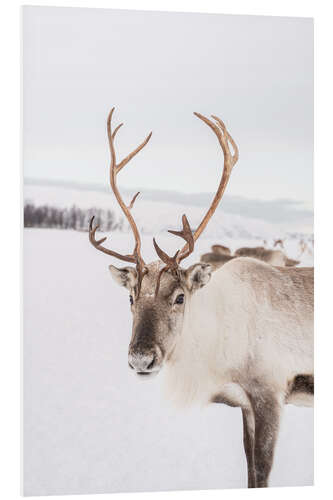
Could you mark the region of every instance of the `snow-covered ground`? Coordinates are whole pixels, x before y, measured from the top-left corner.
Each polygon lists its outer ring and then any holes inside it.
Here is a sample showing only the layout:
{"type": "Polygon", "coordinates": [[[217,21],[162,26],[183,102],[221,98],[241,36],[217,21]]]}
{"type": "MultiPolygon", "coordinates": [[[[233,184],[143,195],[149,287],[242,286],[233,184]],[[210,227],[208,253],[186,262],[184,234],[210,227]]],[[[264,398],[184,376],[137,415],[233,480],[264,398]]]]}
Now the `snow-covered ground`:
{"type": "MultiPolygon", "coordinates": [[[[247,479],[245,455],[243,450],[241,413],[239,409],[220,405],[210,405],[203,409],[175,410],[164,401],[160,387],[160,375],[152,380],[139,381],[127,366],[127,352],[131,329],[128,294],[114,283],[107,268],[111,258],[94,250],[88,242],[87,233],[41,229],[24,229],[24,494],[29,495],[60,494],[189,489],[232,488],[245,487],[247,479]]],[[[313,409],[286,406],[271,478],[271,486],[311,485],[313,481],[313,409]]],[[[132,248],[129,234],[116,233],[112,238],[112,248],[127,251],[132,248]]],[[[200,239],[188,263],[197,259],[217,239],[200,239]]],[[[151,236],[143,236],[143,254],[147,260],[155,259],[151,236]]],[[[158,241],[167,252],[179,240],[171,235],[158,235],[158,241]]],[[[244,242],[233,240],[233,248],[244,242]]],[[[295,256],[291,245],[290,257],[295,256]]]]}

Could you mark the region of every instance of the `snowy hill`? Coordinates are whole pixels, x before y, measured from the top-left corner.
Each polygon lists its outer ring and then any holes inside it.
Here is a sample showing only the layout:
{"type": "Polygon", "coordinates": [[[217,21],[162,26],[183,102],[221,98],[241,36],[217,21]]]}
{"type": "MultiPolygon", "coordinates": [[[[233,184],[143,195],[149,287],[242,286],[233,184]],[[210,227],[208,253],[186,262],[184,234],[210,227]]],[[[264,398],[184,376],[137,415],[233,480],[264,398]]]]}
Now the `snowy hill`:
{"type": "MultiPolygon", "coordinates": [[[[201,220],[209,205],[209,201],[204,206],[198,195],[192,195],[195,203],[191,204],[189,195],[184,195],[184,204],[180,203],[181,196],[174,197],[169,202],[162,195],[160,200],[149,192],[147,200],[147,193],[143,192],[136,201],[133,212],[140,230],[146,234],[156,234],[180,227],[181,215],[185,212],[192,227],[195,228],[201,220]],[[201,202],[198,207],[198,198],[201,202]]],[[[202,237],[207,238],[214,238],[225,241],[237,239],[246,240],[258,240],[256,244],[265,240],[285,237],[290,229],[290,225],[286,223],[271,223],[257,217],[236,214],[228,212],[223,206],[217,210],[214,216],[210,221],[202,237]]],[[[24,200],[33,202],[38,205],[49,205],[68,208],[74,205],[83,209],[89,209],[93,207],[104,209],[111,209],[118,218],[122,217],[119,207],[109,192],[95,189],[83,189],[65,186],[29,184],[24,186],[24,200]]],[[[124,198],[129,201],[134,194],[125,191],[124,198]]],[[[298,232],[293,231],[297,238],[298,232]]],[[[300,228],[304,227],[300,223],[300,228]]]]}

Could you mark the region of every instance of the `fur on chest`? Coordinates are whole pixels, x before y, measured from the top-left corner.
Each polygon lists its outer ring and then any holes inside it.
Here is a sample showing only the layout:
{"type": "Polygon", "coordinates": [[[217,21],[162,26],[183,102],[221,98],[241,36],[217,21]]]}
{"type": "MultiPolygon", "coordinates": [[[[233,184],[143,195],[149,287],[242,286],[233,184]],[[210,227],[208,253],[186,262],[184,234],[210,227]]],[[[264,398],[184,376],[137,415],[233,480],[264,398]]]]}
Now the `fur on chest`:
{"type": "Polygon", "coordinates": [[[250,402],[248,396],[244,390],[239,384],[230,382],[222,386],[220,391],[212,396],[211,401],[212,403],[216,403],[225,404],[232,407],[240,407],[245,408],[250,406],[250,402]]]}

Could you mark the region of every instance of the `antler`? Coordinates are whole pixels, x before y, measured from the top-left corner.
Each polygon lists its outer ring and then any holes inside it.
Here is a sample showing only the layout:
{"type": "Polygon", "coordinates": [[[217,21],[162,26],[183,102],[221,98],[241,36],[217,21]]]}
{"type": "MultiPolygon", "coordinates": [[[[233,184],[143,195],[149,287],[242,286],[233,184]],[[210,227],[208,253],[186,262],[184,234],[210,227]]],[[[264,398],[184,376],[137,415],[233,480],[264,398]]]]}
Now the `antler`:
{"type": "Polygon", "coordinates": [[[170,269],[172,272],[177,273],[180,261],[189,255],[193,251],[194,247],[194,241],[192,232],[189,223],[185,214],[182,217],[183,230],[181,231],[167,230],[171,233],[182,238],[187,242],[188,248],[187,253],[182,256],[179,255],[180,251],[178,250],[173,257],[168,256],[158,245],[154,237],[153,240],[154,246],[157,254],[160,258],[166,265],[160,272],[158,278],[155,293],[157,295],[159,290],[161,277],[163,273],[170,269]]]}
{"type": "Polygon", "coordinates": [[[161,271],[159,276],[158,287],[162,273],[170,269],[176,273],[181,261],[193,252],[195,242],[202,233],[213,215],[224,193],[230,177],[232,169],[239,157],[238,147],[227,130],[222,120],[216,116],[212,115],[214,122],[199,113],[195,112],[193,114],[206,123],[213,131],[216,135],[223,152],[224,158],[224,163],[222,176],[215,196],[207,212],[199,225],[193,234],[191,230],[187,219],[184,214],[182,218],[183,226],[183,230],[179,232],[168,230],[173,234],[183,237],[186,241],[186,245],[171,258],[164,252],[160,249],[154,238],[154,245],[157,253],[160,258],[166,265],[161,271]],[[230,151],[229,142],[233,149],[233,153],[230,151]]]}
{"type": "Polygon", "coordinates": [[[274,248],[279,245],[280,245],[281,248],[284,248],[284,239],[275,239],[274,242],[273,248],[274,248]]]}
{"type": "MultiPolygon", "coordinates": [[[[199,225],[193,234],[194,242],[197,240],[204,230],[215,211],[218,205],[221,200],[228,183],[231,173],[233,167],[238,160],[239,156],[239,151],[235,142],[227,130],[223,121],[215,115],[211,115],[216,123],[215,123],[199,113],[195,112],[193,114],[206,123],[213,131],[216,135],[223,152],[224,158],[223,173],[215,196],[207,212],[199,225]],[[229,141],[234,151],[233,155],[230,150],[229,141]]],[[[185,245],[181,251],[181,254],[187,250],[189,246],[185,245]]]]}
{"type": "Polygon", "coordinates": [[[119,124],[112,133],[111,124],[112,116],[115,108],[113,107],[108,115],[107,124],[107,130],[111,157],[110,168],[110,182],[111,188],[120,206],[132,229],[135,241],[135,246],[132,254],[122,255],[101,245],[107,238],[105,237],[96,241],[95,234],[99,226],[93,227],[94,216],[92,218],[89,227],[89,239],[92,245],[98,250],[124,261],[128,262],[135,263],[138,275],[138,292],[139,294],[142,277],[145,273],[145,264],[141,254],[141,241],[138,229],[131,213],[135,200],[140,193],[136,193],[128,206],[124,202],[119,192],[116,181],[118,172],[147,144],[151,137],[152,133],[151,131],[144,141],[134,150],[119,163],[117,165],[114,143],[115,136],[123,124],[119,124]]]}

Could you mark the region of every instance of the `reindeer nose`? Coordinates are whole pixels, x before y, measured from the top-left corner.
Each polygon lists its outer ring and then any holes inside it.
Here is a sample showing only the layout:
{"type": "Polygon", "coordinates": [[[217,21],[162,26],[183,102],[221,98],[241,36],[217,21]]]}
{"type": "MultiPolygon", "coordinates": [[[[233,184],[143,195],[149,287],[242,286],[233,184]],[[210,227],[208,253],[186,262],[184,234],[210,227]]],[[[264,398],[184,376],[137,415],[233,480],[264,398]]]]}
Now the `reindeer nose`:
{"type": "Polygon", "coordinates": [[[144,353],[131,350],[128,356],[128,360],[129,366],[133,369],[138,373],[149,373],[152,371],[155,364],[156,356],[154,352],[144,353]]]}

